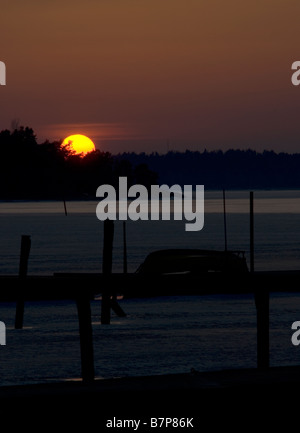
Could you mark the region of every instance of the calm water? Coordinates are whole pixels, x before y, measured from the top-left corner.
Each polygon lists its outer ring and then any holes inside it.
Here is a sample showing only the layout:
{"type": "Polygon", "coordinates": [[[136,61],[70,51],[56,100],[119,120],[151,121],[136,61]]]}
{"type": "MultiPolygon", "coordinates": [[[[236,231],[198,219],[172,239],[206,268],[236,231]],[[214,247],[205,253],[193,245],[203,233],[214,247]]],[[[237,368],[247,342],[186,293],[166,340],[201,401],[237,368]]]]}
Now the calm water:
{"type": "MultiPolygon", "coordinates": [[[[22,234],[31,235],[32,245],[29,264],[29,274],[50,274],[54,272],[83,271],[101,272],[102,260],[103,224],[96,217],[96,202],[67,202],[68,215],[65,216],[63,202],[35,202],[31,203],[17,202],[12,203],[0,203],[0,274],[14,274],[18,272],[20,241],[22,234]]],[[[300,261],[300,191],[258,191],[254,193],[255,227],[255,270],[288,269],[298,269],[300,261]]],[[[224,249],[223,201],[221,192],[206,192],[205,197],[205,221],[203,230],[196,232],[185,232],[184,221],[127,221],[128,270],[133,272],[150,251],[163,248],[182,247],[224,249]]],[[[249,260],[249,193],[245,191],[226,193],[226,212],[228,248],[244,250],[249,260]]],[[[116,221],[115,228],[113,269],[116,273],[122,271],[123,244],[122,223],[116,221]]]]}
{"type": "MultiPolygon", "coordinates": [[[[111,326],[100,325],[100,303],[96,301],[92,304],[96,375],[103,377],[189,372],[191,368],[202,370],[229,368],[254,367],[256,360],[255,310],[252,296],[228,297],[202,297],[170,298],[120,301],[128,317],[121,319],[113,316],[111,326]]],[[[67,202],[68,216],[64,214],[63,202],[42,202],[32,203],[0,203],[0,274],[16,274],[18,270],[20,239],[22,234],[31,235],[32,245],[29,263],[29,274],[50,274],[54,272],[85,271],[101,272],[103,232],[103,224],[95,217],[96,202],[67,202]]],[[[7,325],[7,346],[0,346],[0,385],[80,377],[80,359],[77,318],[75,306],[70,302],[26,304],[24,330],[13,330],[15,306],[7,304],[0,305],[0,319],[7,325]]],[[[258,191],[254,193],[255,225],[255,270],[290,269],[300,269],[300,191],[258,191]]],[[[127,222],[128,266],[133,272],[149,252],[160,248],[185,247],[224,249],[223,205],[221,192],[207,192],[205,196],[205,224],[203,230],[195,233],[184,231],[184,222],[127,222]]],[[[271,298],[271,365],[300,364],[300,349],[291,345],[291,323],[300,319],[300,297],[293,295],[278,295],[271,298]]],[[[228,248],[244,250],[249,259],[249,191],[226,192],[227,228],[228,248]]],[[[122,271],[122,224],[117,222],[115,226],[114,253],[114,272],[122,271]]]]}

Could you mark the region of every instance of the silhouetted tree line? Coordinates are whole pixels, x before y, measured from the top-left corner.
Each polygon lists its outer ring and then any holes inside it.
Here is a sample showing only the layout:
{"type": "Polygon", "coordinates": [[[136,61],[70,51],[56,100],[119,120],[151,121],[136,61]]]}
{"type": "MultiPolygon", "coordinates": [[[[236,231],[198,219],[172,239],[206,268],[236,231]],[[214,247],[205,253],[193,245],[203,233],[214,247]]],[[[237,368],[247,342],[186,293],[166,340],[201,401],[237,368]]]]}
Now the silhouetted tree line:
{"type": "Polygon", "coordinates": [[[46,141],[38,145],[33,129],[21,127],[12,131],[6,130],[0,131],[0,199],[51,199],[72,198],[76,199],[87,198],[95,198],[96,190],[100,184],[107,184],[114,185],[117,190],[119,176],[127,176],[129,184],[139,183],[148,187],[158,182],[157,175],[144,163],[139,163],[135,166],[128,160],[121,158],[115,158],[108,152],[103,152],[96,150],[83,157],[76,155],[62,145],[61,141],[53,142],[46,141]]]}
{"type": "Polygon", "coordinates": [[[164,183],[172,185],[177,183],[181,185],[188,184],[204,184],[206,189],[267,189],[300,188],[300,154],[276,153],[272,151],[264,151],[260,153],[252,150],[204,151],[188,151],[182,152],[175,152],[171,151],[162,155],[157,153],[147,154],[124,153],[117,156],[117,158],[129,160],[132,164],[146,164],[158,174],[160,184],[164,183]]]}
{"type": "Polygon", "coordinates": [[[94,151],[83,157],[74,154],[58,141],[38,144],[34,132],[31,128],[18,127],[14,131],[4,130],[0,132],[0,156],[0,199],[29,199],[94,198],[98,186],[106,183],[118,187],[118,178],[125,175],[128,179],[128,184],[143,184],[148,188],[153,184],[204,184],[206,189],[300,188],[300,154],[276,153],[272,151],[257,152],[252,150],[204,151],[169,152],[165,154],[125,153],[113,156],[108,152],[94,151]]]}

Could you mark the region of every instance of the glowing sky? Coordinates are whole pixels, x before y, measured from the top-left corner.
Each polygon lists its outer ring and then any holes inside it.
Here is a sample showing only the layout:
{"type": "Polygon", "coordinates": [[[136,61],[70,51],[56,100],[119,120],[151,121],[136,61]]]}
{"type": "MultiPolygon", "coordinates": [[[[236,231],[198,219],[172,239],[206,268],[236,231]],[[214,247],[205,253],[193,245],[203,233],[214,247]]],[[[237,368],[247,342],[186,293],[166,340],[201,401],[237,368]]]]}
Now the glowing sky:
{"type": "Polygon", "coordinates": [[[81,133],[90,137],[100,149],[113,151],[152,151],[236,148],[273,149],[277,151],[300,152],[300,88],[291,84],[291,64],[300,58],[300,0],[84,0],[27,0],[1,1],[0,60],[5,62],[7,70],[7,86],[0,86],[0,129],[10,128],[12,120],[19,119],[22,125],[33,127],[39,140],[63,138],[70,134],[81,133]]]}

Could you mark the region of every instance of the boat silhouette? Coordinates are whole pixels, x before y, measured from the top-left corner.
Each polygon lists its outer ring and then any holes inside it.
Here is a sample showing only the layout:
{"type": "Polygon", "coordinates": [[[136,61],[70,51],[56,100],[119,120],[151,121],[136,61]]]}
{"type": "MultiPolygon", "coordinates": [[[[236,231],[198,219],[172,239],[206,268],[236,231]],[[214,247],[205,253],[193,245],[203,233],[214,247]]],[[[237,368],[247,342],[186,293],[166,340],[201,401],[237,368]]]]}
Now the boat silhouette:
{"type": "Polygon", "coordinates": [[[213,272],[248,272],[248,268],[244,251],[232,251],[226,250],[222,251],[218,250],[192,249],[165,249],[163,250],[158,250],[150,253],[136,271],[138,274],[195,274],[213,272]]]}

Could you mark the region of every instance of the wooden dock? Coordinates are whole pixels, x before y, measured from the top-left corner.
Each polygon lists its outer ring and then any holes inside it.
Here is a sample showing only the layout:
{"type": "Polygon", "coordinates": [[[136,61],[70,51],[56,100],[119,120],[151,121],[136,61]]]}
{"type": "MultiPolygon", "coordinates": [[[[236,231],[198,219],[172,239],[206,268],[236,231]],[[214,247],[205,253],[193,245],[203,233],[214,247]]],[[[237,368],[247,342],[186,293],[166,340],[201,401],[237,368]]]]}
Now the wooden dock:
{"type": "MultiPolygon", "coordinates": [[[[264,369],[269,367],[269,293],[274,292],[300,292],[300,271],[275,271],[273,272],[225,273],[208,273],[200,275],[144,275],[136,273],[113,274],[97,273],[69,273],[55,274],[51,276],[28,276],[24,278],[17,276],[0,276],[0,302],[22,302],[26,305],[26,301],[74,300],[77,305],[81,354],[82,380],[86,382],[94,381],[94,366],[93,339],[90,302],[96,295],[102,295],[102,301],[113,299],[117,294],[126,297],[137,297],[182,296],[205,295],[254,294],[257,312],[257,366],[264,369]]],[[[109,301],[106,306],[106,323],[110,315],[111,306],[109,301]]]]}

